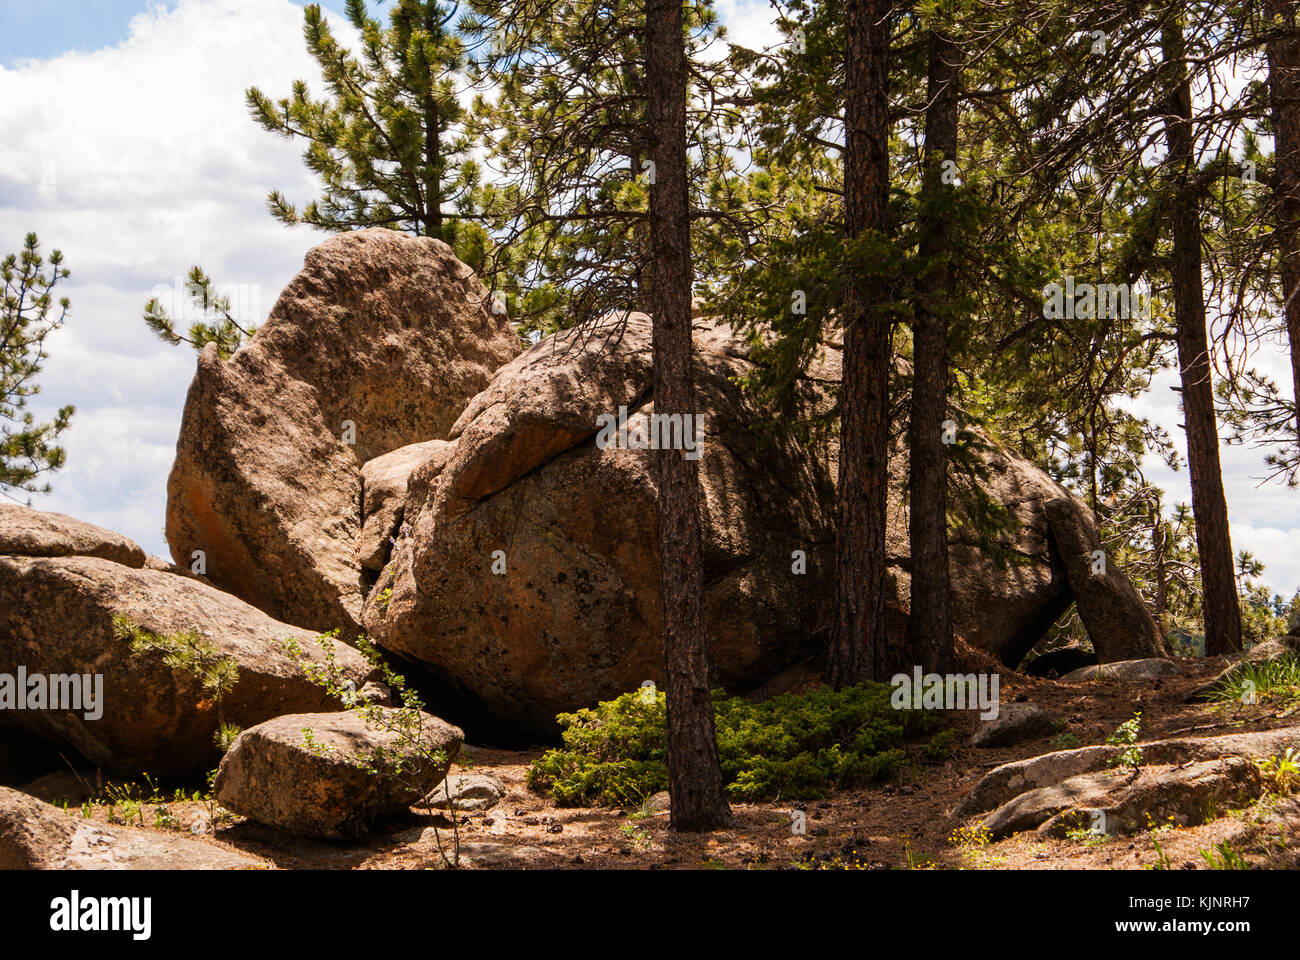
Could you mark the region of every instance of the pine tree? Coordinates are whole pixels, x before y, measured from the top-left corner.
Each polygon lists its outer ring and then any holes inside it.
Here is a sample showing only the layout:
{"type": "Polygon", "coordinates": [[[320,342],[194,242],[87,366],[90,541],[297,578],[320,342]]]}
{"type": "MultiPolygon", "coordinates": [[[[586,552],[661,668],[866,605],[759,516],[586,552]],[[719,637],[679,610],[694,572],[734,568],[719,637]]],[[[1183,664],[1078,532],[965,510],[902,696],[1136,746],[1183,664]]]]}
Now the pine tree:
{"type": "Polygon", "coordinates": [[[69,274],[60,251],[54,249],[47,260],[41,255],[38,237],[33,233],[28,233],[20,253],[7,255],[0,263],[0,276],[4,283],[3,307],[0,311],[0,493],[13,498],[14,492],[45,493],[51,489],[48,483],[40,483],[38,478],[65,465],[65,452],[55,441],[68,426],[75,409],[72,405],[61,406],[49,422],[39,422],[28,408],[30,398],[41,391],[36,379],[46,358],[46,339],[64,323],[71,304],[66,296],[55,300],[52,292],[69,274]]]}
{"type": "Polygon", "coordinates": [[[276,189],[267,196],[270,213],[286,224],[306,223],[330,231],[382,226],[447,241],[470,266],[481,267],[485,241],[477,210],[478,167],[471,156],[472,142],[464,130],[468,117],[456,94],[466,62],[464,45],[449,24],[457,9],[431,0],[395,0],[386,27],[366,13],[364,0],[347,0],[347,18],[363,39],[358,53],[345,49],[332,33],[318,4],[305,7],[304,34],[308,50],[319,66],[329,95],[316,101],[303,81],[295,82],[290,96],[274,101],[255,86],[245,93],[251,116],[266,129],[287,139],[305,141],[304,162],[323,182],[323,195],[299,209],[276,189]]]}
{"type": "MultiPolygon", "coordinates": [[[[691,322],[693,224],[699,232],[716,229],[715,211],[705,207],[712,159],[720,155],[712,105],[701,100],[699,76],[719,76],[700,56],[700,49],[717,38],[712,11],[703,2],[610,0],[498,2],[477,0],[466,33],[483,39],[479,78],[500,83],[500,97],[491,114],[499,123],[491,160],[504,174],[488,198],[499,224],[498,251],[522,245],[536,265],[521,281],[525,301],[553,311],[551,323],[617,332],[628,310],[649,308],[653,321],[654,412],[694,416],[691,322]]],[[[677,449],[656,452],[659,483],[657,518],[665,631],[671,824],[681,830],[708,830],[729,821],[716,745],[709,679],[702,571],[697,464],[677,449]]]]}
{"type": "Polygon", "coordinates": [[[847,0],[844,118],[844,225],[850,252],[842,309],[844,344],[840,406],[841,436],[837,498],[836,595],[830,642],[829,678],[834,688],[882,677],[885,642],[884,603],[888,495],[889,385],[892,362],[891,318],[879,302],[880,291],[866,289],[855,269],[868,254],[876,235],[886,232],[889,184],[889,60],[893,7],[891,0],[847,0]]]}

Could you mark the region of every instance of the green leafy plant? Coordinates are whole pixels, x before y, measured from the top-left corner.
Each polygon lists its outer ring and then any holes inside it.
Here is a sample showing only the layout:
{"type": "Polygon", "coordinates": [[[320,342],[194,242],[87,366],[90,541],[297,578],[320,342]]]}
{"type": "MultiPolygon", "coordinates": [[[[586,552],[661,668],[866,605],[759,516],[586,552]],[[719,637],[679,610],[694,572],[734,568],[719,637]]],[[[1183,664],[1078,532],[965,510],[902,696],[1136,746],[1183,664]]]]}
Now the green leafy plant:
{"type": "Polygon", "coordinates": [[[1241,663],[1233,675],[1217,685],[1209,695],[1211,701],[1226,706],[1238,707],[1244,704],[1252,705],[1267,703],[1283,709],[1300,702],[1300,657],[1292,655],[1255,663],[1241,663]]]}
{"type": "Polygon", "coordinates": [[[1231,846],[1226,840],[1215,844],[1210,848],[1204,848],[1199,851],[1200,855],[1210,868],[1216,870],[1250,870],[1250,864],[1242,854],[1231,846]]]}
{"type": "MultiPolygon", "coordinates": [[[[387,779],[417,794],[428,816],[437,817],[443,813],[435,809],[430,795],[420,788],[418,781],[421,772],[432,767],[448,767],[450,763],[446,751],[432,748],[423,733],[427,715],[423,703],[401,675],[394,672],[371,641],[363,635],[358,636],[356,647],[371,666],[380,672],[386,685],[400,699],[401,707],[391,708],[355,691],[353,682],[342,672],[337,659],[337,630],[316,637],[324,656],[320,660],[310,656],[295,638],[279,640],[279,646],[310,680],[350,710],[358,712],[368,729],[394,734],[392,746],[378,745],[368,753],[340,755],[316,740],[311,728],[303,728],[304,743],[314,752],[357,767],[373,775],[387,779]]],[[[452,828],[452,840],[450,854],[444,847],[441,834],[435,824],[434,830],[441,863],[452,868],[459,866],[459,822],[445,778],[442,785],[452,828]]]]}
{"type": "MultiPolygon", "coordinates": [[[[833,789],[886,779],[908,762],[903,742],[933,733],[941,721],[931,712],[892,709],[888,685],[870,684],[835,692],[825,688],[785,695],[757,704],[715,690],[714,701],[718,746],[727,793],[737,801],[762,801],[784,798],[817,799],[833,789]]],[[[531,765],[526,781],[532,790],[552,796],[560,806],[635,806],[668,786],[664,750],[664,695],[645,687],[591,708],[557,716],[565,746],[547,751],[531,765]]],[[[954,733],[944,730],[922,746],[923,757],[935,758],[951,750],[954,733]]]]}
{"type": "Polygon", "coordinates": [[[1121,723],[1114,733],[1106,739],[1107,744],[1123,748],[1110,761],[1111,766],[1123,769],[1129,769],[1135,774],[1140,770],[1143,759],[1142,749],[1137,744],[1141,731],[1142,711],[1137,711],[1130,719],[1121,723]]]}

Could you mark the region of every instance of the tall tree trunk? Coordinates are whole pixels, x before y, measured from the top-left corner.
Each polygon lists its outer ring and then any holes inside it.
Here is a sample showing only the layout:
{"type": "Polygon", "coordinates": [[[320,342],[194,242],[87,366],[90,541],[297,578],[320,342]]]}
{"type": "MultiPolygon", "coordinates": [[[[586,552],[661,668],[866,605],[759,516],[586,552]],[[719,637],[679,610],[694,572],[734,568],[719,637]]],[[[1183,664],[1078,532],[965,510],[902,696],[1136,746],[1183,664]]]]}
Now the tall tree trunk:
{"type": "MultiPolygon", "coordinates": [[[[671,801],[670,826],[677,830],[707,831],[730,822],[730,811],[724,796],[708,677],[707,640],[703,593],[697,461],[686,459],[684,450],[656,450],[659,477],[657,513],[664,625],[667,716],[667,752],[671,801]]],[[[651,302],[653,306],[653,390],[655,415],[680,414],[685,422],[695,416],[692,364],[691,313],[692,274],[686,141],[687,64],[681,0],[648,0],[646,10],[646,83],[654,168],[649,200],[651,302]]]]}
{"type": "MultiPolygon", "coordinates": [[[[888,386],[891,358],[890,322],[870,299],[880,291],[864,291],[856,269],[846,277],[843,304],[844,343],[841,396],[841,440],[837,497],[836,606],[830,641],[828,679],[835,688],[881,677],[884,666],[884,630],[885,530],[888,489],[888,386]]],[[[891,0],[848,0],[845,113],[846,145],[844,164],[845,222],[848,243],[886,227],[888,184],[888,68],[891,0]]]]}
{"type": "Polygon", "coordinates": [[[934,31],[930,37],[923,189],[918,252],[925,272],[917,281],[913,326],[913,379],[909,431],[909,483],[911,586],[908,644],[929,673],[943,671],[953,662],[954,652],[948,559],[947,514],[947,456],[942,423],[947,418],[948,332],[952,272],[947,259],[951,231],[942,196],[954,186],[944,182],[943,163],[956,160],[958,121],[958,83],[960,51],[951,40],[934,31]]]}
{"type": "Polygon", "coordinates": [[[1171,21],[1162,29],[1162,54],[1172,71],[1172,95],[1165,129],[1169,163],[1175,179],[1172,225],[1173,243],[1172,279],[1174,290],[1176,338],[1181,376],[1182,398],[1194,516],[1200,561],[1207,656],[1241,650],[1240,617],[1226,503],[1223,490],[1202,282],[1201,235],[1199,199],[1189,183],[1195,165],[1191,90],[1185,62],[1185,44],[1180,21],[1171,21]]]}
{"type": "MultiPolygon", "coordinates": [[[[1269,86],[1275,144],[1273,184],[1284,309],[1289,343],[1294,395],[1297,406],[1296,438],[1300,445],[1300,41],[1294,35],[1270,40],[1266,46],[1269,69],[1269,86]]],[[[1266,0],[1264,7],[1270,29],[1297,29],[1297,16],[1295,0],[1266,0]]]]}
{"type": "MultiPolygon", "coordinates": [[[[444,239],[443,232],[442,191],[441,118],[431,84],[423,97],[424,148],[425,165],[430,169],[430,175],[424,185],[424,208],[422,215],[425,236],[444,239]]],[[[430,37],[439,37],[443,31],[442,11],[435,2],[424,4],[423,28],[430,37]]],[[[426,78],[426,83],[433,83],[426,78]]]]}

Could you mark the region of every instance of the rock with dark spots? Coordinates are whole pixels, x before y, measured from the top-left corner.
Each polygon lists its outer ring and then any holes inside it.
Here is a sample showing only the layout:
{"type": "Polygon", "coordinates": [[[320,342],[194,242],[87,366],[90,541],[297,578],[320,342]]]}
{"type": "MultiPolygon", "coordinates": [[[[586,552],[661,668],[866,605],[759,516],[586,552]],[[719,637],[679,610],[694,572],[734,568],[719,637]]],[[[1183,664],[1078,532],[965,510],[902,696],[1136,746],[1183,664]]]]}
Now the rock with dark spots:
{"type": "Polygon", "coordinates": [[[0,503],[0,554],[36,557],[87,556],[100,558],[137,569],[145,565],[146,555],[136,543],[117,533],[58,513],[40,511],[17,505],[0,503]]]}
{"type": "MultiPolygon", "coordinates": [[[[421,714],[419,731],[410,730],[410,736],[418,739],[418,748],[407,737],[407,729],[390,722],[369,723],[358,709],[334,713],[282,716],[242,731],[222,760],[215,783],[215,796],[223,806],[254,821],[300,836],[340,839],[361,837],[382,817],[406,811],[441,782],[464,741],[462,731],[430,715],[421,714]],[[402,757],[400,769],[392,764],[395,755],[402,757]]],[[[386,717],[398,717],[398,711],[383,711],[386,717]]]]}
{"type": "MultiPolygon", "coordinates": [[[[213,743],[218,718],[209,697],[191,672],[167,666],[161,651],[133,652],[129,641],[116,636],[112,623],[116,614],[159,636],[194,629],[219,655],[236,660],[239,679],[222,704],[226,722],[247,727],[280,714],[334,709],[338,706],[280,649],[279,640],[293,637],[319,663],[324,656],[314,633],[276,621],[240,600],[193,579],[89,557],[42,558],[0,557],[0,674],[14,674],[23,666],[29,675],[83,675],[103,677],[96,718],[85,702],[81,710],[0,710],[0,722],[76,749],[93,765],[126,773],[148,772],[156,776],[201,774],[213,768],[220,754],[213,743]]],[[[336,658],[343,675],[362,689],[374,672],[357,651],[340,646],[336,658]]]]}
{"type": "Polygon", "coordinates": [[[972,745],[985,748],[1004,747],[1049,735],[1052,730],[1052,718],[1048,713],[1035,705],[1027,703],[1010,703],[1001,705],[998,717],[981,721],[971,739],[972,745]]]}
{"type": "Polygon", "coordinates": [[[521,345],[507,317],[492,311],[488,291],[444,242],[381,228],[340,233],[312,249],[252,340],[223,361],[212,344],[203,350],[187,399],[168,487],[167,540],[176,562],[187,567],[195,550],[204,551],[206,574],[216,584],[281,620],[320,630],[340,628],[347,639],[358,629],[365,583],[357,553],[361,530],[362,465],[407,445],[445,437],[466,403],[486,386],[495,370],[518,353],[521,345]]]}
{"type": "MultiPolygon", "coordinates": [[[[471,401],[450,433],[456,447],[444,464],[420,466],[411,474],[402,521],[412,535],[398,544],[363,606],[363,626],[387,648],[427,665],[438,678],[518,730],[538,737],[555,734],[554,715],[616,696],[650,679],[662,683],[662,617],[655,526],[656,479],[651,450],[637,449],[637,439],[651,435],[651,324],[644,315],[633,314],[601,331],[565,331],[534,346],[500,369],[489,387],[471,401]],[[602,416],[626,412],[626,443],[601,435],[602,416]]],[[[735,381],[753,372],[747,341],[720,322],[694,323],[696,404],[703,420],[700,467],[706,602],[714,683],[739,694],[756,691],[818,652],[829,618],[833,576],[835,455],[763,429],[768,416],[735,381]]],[[[1004,511],[1005,528],[994,536],[959,526],[950,550],[955,626],[967,645],[1016,664],[1073,601],[1042,504],[1069,493],[1031,464],[979,433],[981,493],[1004,511]]],[[[891,460],[886,627],[892,642],[901,644],[906,634],[909,593],[905,450],[891,460]]],[[[810,410],[823,409],[839,352],[826,345],[800,400],[810,410]]]]}
{"type": "Polygon", "coordinates": [[[257,857],[190,836],[87,821],[26,794],[0,786],[0,870],[21,869],[60,870],[198,870],[265,869],[270,865],[257,857]]]}
{"type": "Polygon", "coordinates": [[[391,550],[391,540],[397,537],[401,526],[410,477],[417,468],[426,465],[423,477],[436,476],[452,452],[455,445],[438,439],[405,446],[368,462],[361,469],[363,504],[362,511],[363,523],[357,546],[357,554],[360,565],[367,570],[380,571],[388,561],[391,550]]]}
{"type": "MultiPolygon", "coordinates": [[[[638,434],[649,435],[650,329],[645,317],[632,315],[616,340],[574,330],[543,341],[501,370],[490,388],[472,402],[453,431],[457,449],[421,499],[414,478],[405,513],[414,533],[394,551],[392,581],[381,575],[366,609],[366,623],[387,648],[427,664],[436,675],[518,730],[542,737],[555,732],[555,714],[616,696],[649,680],[663,683],[662,633],[654,451],[630,448],[638,434]],[[618,413],[626,408],[628,446],[597,444],[598,415],[618,413]]],[[[716,325],[699,324],[708,336],[698,341],[694,372],[697,403],[703,414],[700,467],[704,573],[714,681],[735,691],[753,688],[816,650],[812,630],[824,615],[832,584],[833,500],[829,478],[814,454],[787,438],[757,431],[764,415],[734,379],[751,369],[736,338],[718,336],[716,325]]]]}
{"type": "Polygon", "coordinates": [[[1159,658],[1116,661],[1081,668],[1064,675],[1059,679],[1066,682],[1081,682],[1101,680],[1134,681],[1150,681],[1185,676],[1185,670],[1170,660],[1159,658]]]}
{"type": "Polygon", "coordinates": [[[1115,563],[1102,552],[1096,519],[1087,505],[1075,497],[1063,496],[1047,500],[1044,506],[1058,553],[1065,567],[1067,580],[1074,595],[1079,616],[1102,663],[1169,656],[1166,640],[1136,589],[1115,563]]]}

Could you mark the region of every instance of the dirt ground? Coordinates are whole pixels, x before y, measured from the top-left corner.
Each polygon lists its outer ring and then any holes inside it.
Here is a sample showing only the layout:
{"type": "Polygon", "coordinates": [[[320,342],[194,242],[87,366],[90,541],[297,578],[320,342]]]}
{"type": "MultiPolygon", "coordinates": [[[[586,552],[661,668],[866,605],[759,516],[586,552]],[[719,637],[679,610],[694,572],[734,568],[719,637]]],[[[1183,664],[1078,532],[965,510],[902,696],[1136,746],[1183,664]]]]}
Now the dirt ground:
{"type": "MultiPolygon", "coordinates": [[[[1139,683],[1105,681],[1075,684],[1003,674],[1002,701],[1028,700],[1064,723],[1054,735],[1001,750],[960,746],[953,758],[939,765],[915,761],[890,782],[865,789],[841,791],[823,801],[732,804],[735,826],[706,836],[680,835],[667,830],[667,814],[597,808],[561,808],[525,787],[526,768],[541,751],[504,751],[466,746],[464,759],[474,771],[495,775],[507,786],[508,796],[489,811],[457,814],[456,825],[445,815],[418,812],[386,823],[363,841],[350,843],[303,840],[234,817],[201,840],[255,854],[277,869],[425,869],[445,867],[441,850],[465,869],[1031,869],[1210,869],[1200,851],[1227,840],[1255,866],[1300,867],[1300,817],[1261,826],[1248,816],[1228,814],[1195,828],[1168,827],[1114,840],[1043,840],[1032,832],[995,843],[955,842],[952,833],[964,825],[949,813],[985,772],[998,764],[1063,748],[1101,743],[1138,709],[1143,711],[1142,740],[1176,736],[1209,736],[1296,723],[1257,707],[1230,709],[1182,703],[1186,693],[1222,668],[1219,660],[1184,660],[1190,677],[1139,683]],[[805,810],[806,834],[792,831],[792,810],[805,810]]],[[[188,830],[207,817],[205,804],[168,803],[169,826],[143,828],[188,830]]],[[[976,722],[973,712],[950,716],[966,745],[976,722]]],[[[152,825],[157,810],[146,806],[142,819],[152,825]]],[[[96,806],[93,818],[107,819],[107,808],[96,806]]]]}

